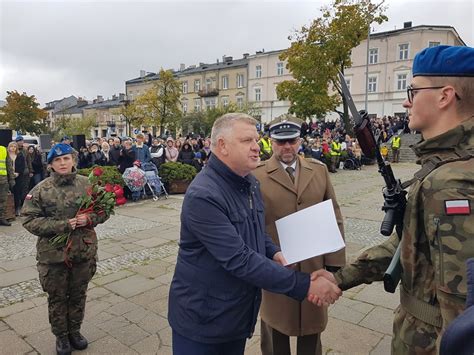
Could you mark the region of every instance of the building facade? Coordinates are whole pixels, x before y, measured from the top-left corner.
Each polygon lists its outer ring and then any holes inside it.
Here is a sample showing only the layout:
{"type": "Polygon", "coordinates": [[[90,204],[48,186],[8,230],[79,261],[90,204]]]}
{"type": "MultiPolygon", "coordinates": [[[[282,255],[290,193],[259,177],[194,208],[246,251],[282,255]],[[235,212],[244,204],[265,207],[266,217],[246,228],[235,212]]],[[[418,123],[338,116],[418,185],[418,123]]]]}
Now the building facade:
{"type": "Polygon", "coordinates": [[[95,122],[94,126],[91,129],[91,134],[92,138],[117,136],[122,137],[127,135],[127,123],[125,118],[121,113],[121,109],[125,103],[125,95],[122,94],[117,95],[113,95],[112,99],[103,100],[100,96],[92,102],[94,103],[88,105],[83,108],[83,117],[93,118],[95,122]]]}
{"type": "Polygon", "coordinates": [[[445,45],[462,46],[466,45],[452,26],[416,26],[412,27],[410,22],[404,24],[404,28],[395,30],[371,34],[369,41],[369,52],[367,58],[367,40],[362,41],[360,45],[353,49],[351,57],[352,67],[345,70],[345,77],[357,109],[365,109],[366,83],[366,62],[368,66],[367,109],[370,115],[381,117],[386,116],[405,115],[406,111],[402,105],[406,97],[406,89],[411,80],[411,72],[415,55],[423,49],[430,46],[445,45]]]}

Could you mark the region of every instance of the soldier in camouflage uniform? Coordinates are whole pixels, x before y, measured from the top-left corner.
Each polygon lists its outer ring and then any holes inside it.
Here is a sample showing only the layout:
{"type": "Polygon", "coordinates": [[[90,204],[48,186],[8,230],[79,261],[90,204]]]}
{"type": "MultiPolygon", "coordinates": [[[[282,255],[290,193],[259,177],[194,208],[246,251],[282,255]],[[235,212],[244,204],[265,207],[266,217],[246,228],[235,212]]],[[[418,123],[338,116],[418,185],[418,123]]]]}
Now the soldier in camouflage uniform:
{"type": "Polygon", "coordinates": [[[96,270],[97,250],[97,237],[94,229],[96,225],[105,221],[106,217],[93,213],[76,215],[78,211],[77,199],[84,195],[89,184],[88,178],[76,174],[75,159],[72,148],[65,144],[58,144],[53,147],[48,155],[48,159],[52,172],[51,176],[43,181],[32,189],[26,198],[22,213],[26,217],[23,226],[32,233],[38,236],[37,247],[37,267],[41,284],[44,291],[48,293],[48,301],[49,319],[53,333],[56,337],[56,349],[58,354],[70,354],[73,348],[80,350],[85,349],[88,345],[87,341],[80,333],[80,329],[84,316],[87,286],[96,270]],[[56,247],[51,245],[50,240],[54,235],[71,233],[72,246],[69,252],[65,253],[65,247],[56,247]]]}
{"type": "MultiPolygon", "coordinates": [[[[412,85],[407,89],[408,97],[403,106],[409,110],[410,129],[421,131],[424,139],[413,147],[422,168],[415,176],[408,194],[401,242],[401,259],[402,271],[400,293],[400,305],[395,313],[392,344],[392,354],[438,354],[440,336],[453,319],[462,312],[465,307],[467,289],[466,276],[466,260],[474,255],[474,215],[472,208],[474,201],[474,94],[474,48],[440,46],[423,50],[414,59],[412,85]]],[[[334,276],[342,291],[360,284],[380,281],[392,258],[399,243],[399,238],[395,233],[385,243],[367,250],[353,263],[339,270],[334,276]]]]}

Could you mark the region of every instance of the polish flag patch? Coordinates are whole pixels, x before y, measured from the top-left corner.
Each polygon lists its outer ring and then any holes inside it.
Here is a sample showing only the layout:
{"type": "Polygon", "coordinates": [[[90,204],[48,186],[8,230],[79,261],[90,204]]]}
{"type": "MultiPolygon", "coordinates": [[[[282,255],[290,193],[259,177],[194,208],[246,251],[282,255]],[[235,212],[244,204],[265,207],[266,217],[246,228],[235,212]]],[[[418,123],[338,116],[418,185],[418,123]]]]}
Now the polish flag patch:
{"type": "Polygon", "coordinates": [[[470,215],[470,201],[468,200],[446,200],[445,203],[445,207],[446,215],[470,215]]]}
{"type": "Polygon", "coordinates": [[[33,196],[31,194],[27,194],[25,198],[27,200],[31,200],[33,196]]]}

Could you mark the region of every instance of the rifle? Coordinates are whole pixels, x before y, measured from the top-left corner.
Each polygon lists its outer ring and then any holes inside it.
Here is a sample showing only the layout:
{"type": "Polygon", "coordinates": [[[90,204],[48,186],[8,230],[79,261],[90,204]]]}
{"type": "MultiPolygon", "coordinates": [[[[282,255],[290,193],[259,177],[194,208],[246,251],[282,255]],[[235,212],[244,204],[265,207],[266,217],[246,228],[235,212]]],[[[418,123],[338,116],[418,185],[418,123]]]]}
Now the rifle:
{"type": "MultiPolygon", "coordinates": [[[[385,236],[390,236],[395,226],[399,239],[401,239],[403,226],[403,218],[406,206],[406,196],[407,192],[403,189],[401,181],[395,178],[389,162],[385,161],[380,152],[380,148],[377,140],[375,139],[368,114],[365,110],[357,111],[356,107],[353,101],[345,80],[343,74],[339,71],[339,76],[343,95],[353,116],[355,133],[361,148],[365,156],[370,159],[377,159],[378,169],[385,182],[385,186],[383,190],[384,202],[382,209],[385,213],[381,226],[381,234],[385,236]]],[[[401,269],[400,258],[401,246],[399,244],[390,264],[385,273],[383,278],[385,291],[394,293],[401,277],[401,269]]]]}

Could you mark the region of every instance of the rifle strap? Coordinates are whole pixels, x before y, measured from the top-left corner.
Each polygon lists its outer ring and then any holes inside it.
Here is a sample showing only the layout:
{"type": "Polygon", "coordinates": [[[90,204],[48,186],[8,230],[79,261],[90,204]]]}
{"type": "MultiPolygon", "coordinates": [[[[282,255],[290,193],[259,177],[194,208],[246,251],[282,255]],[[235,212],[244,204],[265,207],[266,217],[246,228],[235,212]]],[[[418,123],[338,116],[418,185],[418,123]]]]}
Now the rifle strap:
{"type": "Polygon", "coordinates": [[[423,322],[431,325],[438,328],[441,328],[443,323],[440,308],[437,306],[432,305],[419,299],[412,295],[409,295],[402,286],[400,289],[400,302],[402,306],[405,310],[416,318],[423,322]]]}
{"type": "Polygon", "coordinates": [[[405,189],[417,181],[423,181],[425,177],[429,175],[433,171],[439,167],[445,164],[453,162],[460,161],[468,160],[474,157],[474,149],[470,148],[466,150],[460,149],[456,147],[454,151],[452,156],[443,159],[438,156],[434,156],[429,158],[423,163],[422,168],[415,173],[413,178],[405,182],[401,185],[403,189],[405,189]]]}

